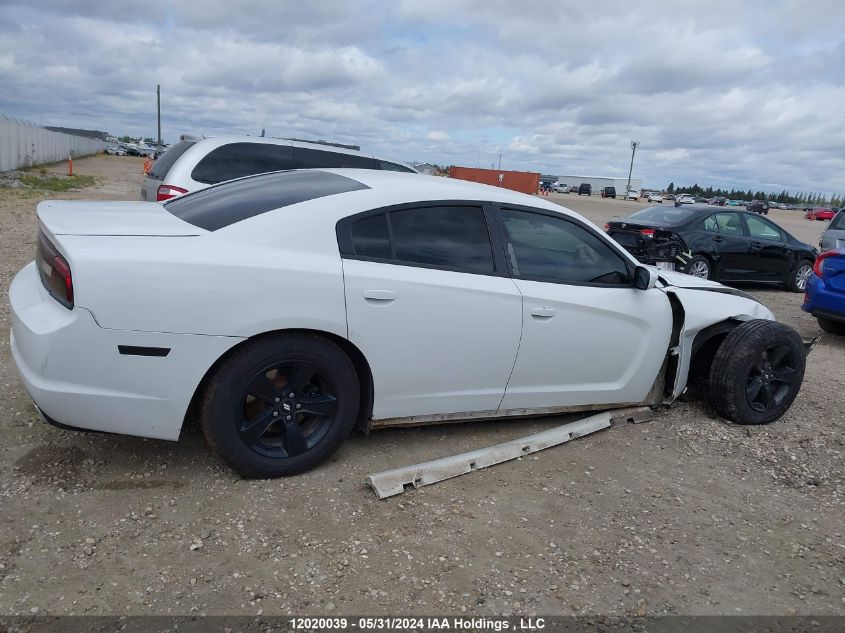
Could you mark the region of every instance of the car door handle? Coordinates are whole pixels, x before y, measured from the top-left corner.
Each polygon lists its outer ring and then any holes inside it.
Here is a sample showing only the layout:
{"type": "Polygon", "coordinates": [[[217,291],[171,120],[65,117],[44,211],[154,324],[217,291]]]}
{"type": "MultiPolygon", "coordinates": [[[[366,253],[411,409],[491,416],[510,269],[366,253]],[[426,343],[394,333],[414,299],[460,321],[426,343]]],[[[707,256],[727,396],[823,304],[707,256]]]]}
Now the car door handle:
{"type": "Polygon", "coordinates": [[[539,319],[547,319],[551,318],[555,316],[556,312],[553,308],[543,307],[536,307],[532,308],[530,312],[532,317],[539,319]]]}
{"type": "Polygon", "coordinates": [[[397,296],[394,291],[386,290],[364,290],[363,295],[364,299],[369,301],[382,303],[391,302],[395,300],[397,296]]]}
{"type": "Polygon", "coordinates": [[[710,238],[715,242],[720,243],[725,241],[723,237],[719,236],[717,236],[710,238]]]}
{"type": "Polygon", "coordinates": [[[763,243],[754,241],[756,242],[751,242],[751,247],[756,250],[762,249],[764,245],[763,243]]]}

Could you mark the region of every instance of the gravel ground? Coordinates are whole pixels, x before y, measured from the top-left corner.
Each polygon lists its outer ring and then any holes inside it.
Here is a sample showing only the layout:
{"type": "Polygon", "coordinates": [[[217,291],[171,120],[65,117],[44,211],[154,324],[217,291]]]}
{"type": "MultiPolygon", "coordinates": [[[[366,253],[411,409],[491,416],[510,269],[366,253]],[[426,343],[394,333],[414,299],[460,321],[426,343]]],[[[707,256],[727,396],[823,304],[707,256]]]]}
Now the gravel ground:
{"type": "MultiPolygon", "coordinates": [[[[208,453],[197,430],[187,429],[179,443],[63,431],[41,424],[16,374],[5,335],[0,348],[0,614],[383,614],[396,613],[571,614],[845,614],[845,519],[843,515],[844,339],[824,335],[810,358],[803,390],[787,415],[772,426],[743,428],[724,423],[695,402],[660,410],[651,423],[617,427],[535,455],[380,502],[362,483],[368,473],[497,443],[561,424],[560,418],[381,431],[351,438],[330,462],[303,476],[275,481],[242,481],[208,453]]],[[[23,189],[0,189],[0,284],[5,295],[13,274],[32,258],[36,228],[34,208],[43,195],[23,189]]],[[[97,176],[99,186],[60,195],[64,198],[137,198],[141,175],[140,159],[103,156],[75,161],[75,172],[97,176]]],[[[801,296],[775,289],[743,288],[756,294],[781,319],[809,338],[820,333],[814,320],[800,311],[801,296]]],[[[644,204],[562,195],[552,196],[600,223],[644,204]]],[[[797,212],[773,211],[770,217],[813,244],[824,224],[802,220],[797,212]]],[[[9,328],[8,304],[0,301],[0,330],[9,328]]]]}

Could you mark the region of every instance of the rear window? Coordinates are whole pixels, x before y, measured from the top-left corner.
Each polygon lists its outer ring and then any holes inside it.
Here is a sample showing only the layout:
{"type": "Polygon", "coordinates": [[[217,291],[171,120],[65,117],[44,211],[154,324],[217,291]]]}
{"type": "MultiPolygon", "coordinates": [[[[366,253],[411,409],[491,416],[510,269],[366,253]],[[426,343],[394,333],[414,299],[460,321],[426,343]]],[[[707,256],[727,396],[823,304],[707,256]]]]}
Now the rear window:
{"type": "Polygon", "coordinates": [[[195,167],[191,175],[193,180],[208,184],[214,184],[229,180],[273,171],[295,169],[301,166],[294,163],[292,146],[286,144],[282,145],[259,143],[242,142],[224,145],[209,152],[195,167]]]}
{"type": "Polygon", "coordinates": [[[347,177],[319,171],[290,171],[264,174],[225,183],[176,198],[164,204],[165,209],[177,217],[195,226],[211,232],[269,211],[305,201],[352,191],[368,189],[366,185],[347,177]]]}
{"type": "Polygon", "coordinates": [[[840,210],[830,223],[828,229],[841,230],[845,230],[845,211],[840,210]]]}
{"type": "Polygon", "coordinates": [[[637,212],[627,217],[626,220],[635,221],[645,221],[672,226],[684,223],[692,218],[697,214],[697,210],[680,207],[650,207],[637,212]]]}
{"type": "Polygon", "coordinates": [[[151,169],[148,173],[148,177],[158,180],[163,180],[170,169],[179,157],[196,142],[192,141],[180,141],[169,149],[155,161],[151,169]]]}

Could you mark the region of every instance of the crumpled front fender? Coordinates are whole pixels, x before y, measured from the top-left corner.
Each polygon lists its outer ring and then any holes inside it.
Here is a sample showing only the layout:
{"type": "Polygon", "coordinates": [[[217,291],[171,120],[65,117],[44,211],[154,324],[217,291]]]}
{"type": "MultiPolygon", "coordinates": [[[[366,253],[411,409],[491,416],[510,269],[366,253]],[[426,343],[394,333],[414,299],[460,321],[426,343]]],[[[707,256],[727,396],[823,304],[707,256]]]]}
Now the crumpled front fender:
{"type": "Polygon", "coordinates": [[[669,352],[678,355],[677,369],[671,395],[667,400],[671,402],[682,394],[688,383],[691,359],[695,337],[705,328],[724,322],[733,322],[737,324],[756,319],[775,320],[773,313],[767,308],[749,295],[740,291],[733,292],[729,289],[712,290],[708,288],[685,288],[670,286],[664,290],[675,295],[683,307],[683,323],[680,330],[677,348],[669,352]]]}

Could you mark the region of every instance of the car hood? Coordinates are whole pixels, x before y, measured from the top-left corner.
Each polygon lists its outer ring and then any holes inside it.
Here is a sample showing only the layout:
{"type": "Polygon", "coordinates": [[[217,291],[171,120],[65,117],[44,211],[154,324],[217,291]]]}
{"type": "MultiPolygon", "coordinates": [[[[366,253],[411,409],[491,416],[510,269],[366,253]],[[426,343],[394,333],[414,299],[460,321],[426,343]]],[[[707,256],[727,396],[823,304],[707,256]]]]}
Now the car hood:
{"type": "Polygon", "coordinates": [[[717,282],[674,271],[670,271],[650,266],[657,273],[658,277],[664,288],[668,288],[672,287],[731,295],[751,300],[757,303],[761,303],[757,298],[750,294],[738,289],[727,286],[717,282]]]}
{"type": "Polygon", "coordinates": [[[658,276],[665,285],[686,288],[692,288],[721,289],[730,290],[729,288],[717,282],[674,271],[657,268],[653,266],[647,266],[656,272],[658,276]]]}

